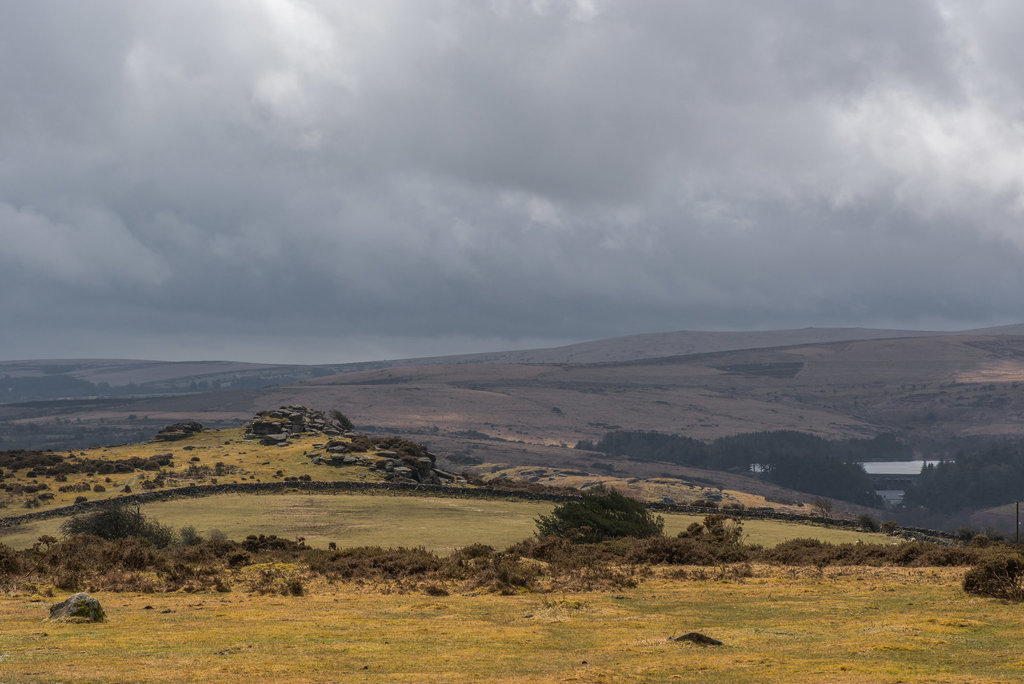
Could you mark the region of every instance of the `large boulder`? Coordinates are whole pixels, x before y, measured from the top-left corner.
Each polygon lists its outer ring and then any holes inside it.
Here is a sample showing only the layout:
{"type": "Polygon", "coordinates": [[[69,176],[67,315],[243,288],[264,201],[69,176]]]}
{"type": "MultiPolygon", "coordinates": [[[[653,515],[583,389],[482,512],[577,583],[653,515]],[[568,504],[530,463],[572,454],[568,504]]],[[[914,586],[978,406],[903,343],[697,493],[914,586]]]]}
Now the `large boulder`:
{"type": "Polygon", "coordinates": [[[98,600],[81,591],[62,601],[51,606],[49,619],[76,622],[104,622],[105,614],[98,600]]]}
{"type": "Polygon", "coordinates": [[[201,423],[194,421],[188,421],[170,425],[164,428],[149,441],[156,442],[175,441],[185,439],[197,433],[204,431],[204,427],[201,423]]]}

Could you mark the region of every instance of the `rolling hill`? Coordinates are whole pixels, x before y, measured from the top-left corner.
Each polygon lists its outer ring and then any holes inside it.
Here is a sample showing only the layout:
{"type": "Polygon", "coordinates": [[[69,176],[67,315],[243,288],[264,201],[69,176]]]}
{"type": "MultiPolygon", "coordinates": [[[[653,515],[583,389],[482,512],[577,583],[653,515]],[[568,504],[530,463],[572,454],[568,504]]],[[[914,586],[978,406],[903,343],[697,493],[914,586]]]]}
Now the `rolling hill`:
{"type": "Polygon", "coordinates": [[[258,388],[336,374],[395,367],[471,364],[523,364],[610,363],[675,356],[836,342],[948,335],[1001,335],[1024,334],[1024,325],[956,333],[856,328],[808,328],[791,330],[731,332],[684,331],[636,335],[592,341],[551,348],[323,365],[261,364],[226,361],[167,362],[148,360],[83,359],[0,361],[0,404],[54,399],[182,394],[224,390],[258,388]]]}
{"type": "MultiPolygon", "coordinates": [[[[793,430],[832,439],[895,434],[930,456],[950,455],[985,440],[1024,435],[1024,337],[1018,326],[972,334],[901,336],[782,345],[600,362],[549,362],[558,355],[550,349],[544,362],[520,363],[433,361],[325,374],[326,367],[300,367],[302,377],[266,386],[158,396],[124,396],[0,404],[0,449],[82,447],[140,441],[170,422],[197,420],[212,428],[234,426],[266,407],[302,405],[321,410],[339,409],[368,435],[399,434],[429,445],[441,467],[456,471],[470,466],[489,474],[511,467],[576,471],[589,478],[701,478],[718,486],[783,499],[792,497],[766,490],[764,481],[739,474],[696,472],[678,465],[647,462],[574,448],[579,441],[594,441],[615,430],[657,431],[708,441],[724,436],[770,430],[793,430]]],[[[122,362],[82,363],[73,372],[84,380],[145,378],[165,383],[174,373],[139,362],[132,372],[122,362]]],[[[180,364],[178,379],[213,373],[276,373],[279,368],[224,364],[180,364]]],[[[653,342],[630,349],[642,337],[596,343],[585,354],[628,355],[666,349],[653,342]]],[[[734,336],[734,344],[771,344],[807,331],[734,336]]],[[[827,337],[849,337],[849,331],[827,331],[827,337]]]]}
{"type": "Polygon", "coordinates": [[[148,433],[169,422],[192,418],[213,426],[236,424],[263,407],[297,403],[321,409],[340,408],[360,427],[418,436],[439,452],[478,459],[513,463],[572,464],[582,456],[568,447],[616,429],[653,430],[704,439],[757,430],[792,429],[830,437],[863,437],[891,431],[929,438],[1012,435],[1024,434],[1024,336],[960,334],[807,344],[600,363],[469,363],[410,365],[350,372],[262,388],[157,397],[44,402],[0,406],[0,434],[8,445],[22,446],[18,440],[55,435],[89,437],[89,429],[116,438],[118,431],[148,433]]]}

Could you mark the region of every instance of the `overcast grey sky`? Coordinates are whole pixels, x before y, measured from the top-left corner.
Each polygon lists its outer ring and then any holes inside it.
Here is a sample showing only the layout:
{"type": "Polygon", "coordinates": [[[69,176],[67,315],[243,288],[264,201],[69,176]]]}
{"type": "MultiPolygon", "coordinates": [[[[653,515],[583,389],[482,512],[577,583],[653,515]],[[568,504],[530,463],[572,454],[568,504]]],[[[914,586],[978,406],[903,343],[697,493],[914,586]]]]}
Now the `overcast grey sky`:
{"type": "Polygon", "coordinates": [[[513,348],[653,331],[844,326],[955,329],[1024,321],[1024,18],[1023,2],[631,1],[145,0],[0,0],[0,358],[93,357],[331,362],[513,348]]]}

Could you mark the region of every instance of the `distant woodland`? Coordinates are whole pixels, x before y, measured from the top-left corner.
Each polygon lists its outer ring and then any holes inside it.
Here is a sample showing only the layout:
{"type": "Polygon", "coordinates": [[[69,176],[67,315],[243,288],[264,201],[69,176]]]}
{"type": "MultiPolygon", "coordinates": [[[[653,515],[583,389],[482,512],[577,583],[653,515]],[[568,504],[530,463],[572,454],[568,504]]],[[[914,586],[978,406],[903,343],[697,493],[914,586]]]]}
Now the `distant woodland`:
{"type": "Polygon", "coordinates": [[[990,507],[1013,502],[1024,498],[1024,440],[1013,440],[978,451],[958,454],[953,460],[925,467],[916,487],[908,491],[904,502],[907,507],[923,507],[935,512],[954,513],[963,510],[990,507]]]}
{"type": "MultiPolygon", "coordinates": [[[[909,443],[888,433],[871,439],[827,440],[817,436],[796,431],[768,431],[724,437],[707,443],[684,436],[638,431],[614,431],[606,434],[597,442],[580,441],[576,447],[625,457],[638,461],[662,462],[718,470],[756,474],[769,482],[808,493],[873,506],[880,505],[871,480],[858,462],[889,460],[909,460],[922,453],[922,445],[909,443]]],[[[985,444],[959,443],[955,452],[940,454],[949,458],[938,464],[926,466],[916,484],[906,492],[904,507],[946,514],[1009,503],[1024,497],[1024,440],[1014,439],[985,444]]]]}

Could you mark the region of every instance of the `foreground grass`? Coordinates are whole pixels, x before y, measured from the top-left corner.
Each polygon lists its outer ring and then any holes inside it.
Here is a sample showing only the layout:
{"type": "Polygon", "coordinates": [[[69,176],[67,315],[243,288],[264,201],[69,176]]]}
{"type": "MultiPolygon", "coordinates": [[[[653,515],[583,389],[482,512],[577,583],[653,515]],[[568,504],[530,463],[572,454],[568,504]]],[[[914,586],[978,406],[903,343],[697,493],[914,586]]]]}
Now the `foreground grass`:
{"type": "MultiPolygon", "coordinates": [[[[218,528],[230,538],[240,539],[249,534],[273,534],[287,538],[303,537],[310,546],[325,547],[334,540],[339,546],[377,545],[386,547],[421,546],[442,554],[479,541],[500,549],[533,534],[537,515],[551,513],[554,503],[495,499],[456,499],[439,497],[345,494],[301,494],[227,495],[153,503],[142,508],[146,514],[172,527],[193,526],[202,534],[218,528]]],[[[887,543],[893,539],[884,535],[774,521],[750,520],[743,523],[748,543],[772,546],[792,538],[812,538],[835,543],[887,543]]],[[[0,531],[0,542],[16,548],[27,548],[42,535],[59,536],[60,519],[48,519],[0,531]]],[[[665,514],[665,534],[676,535],[702,516],[665,514]]]]}
{"type": "Polygon", "coordinates": [[[667,568],[636,589],[555,596],[528,594],[510,596],[459,594],[443,597],[366,591],[349,584],[312,584],[306,596],[290,597],[230,594],[100,594],[109,622],[96,625],[46,623],[47,606],[56,599],[14,595],[0,598],[5,623],[0,639],[0,681],[233,681],[250,678],[266,681],[752,681],[1003,681],[1019,679],[1024,663],[1018,646],[1024,618],[1019,606],[968,596],[959,587],[963,569],[845,568],[808,569],[754,567],[754,576],[738,580],[714,579],[719,569],[706,569],[707,580],[673,580],[667,568]],[[723,640],[723,648],[704,648],[671,642],[666,638],[694,630],[723,640]]]}

